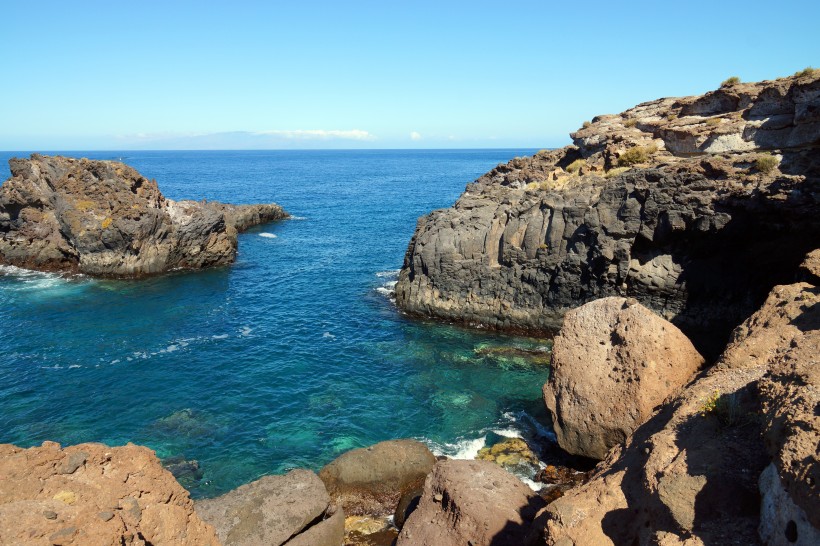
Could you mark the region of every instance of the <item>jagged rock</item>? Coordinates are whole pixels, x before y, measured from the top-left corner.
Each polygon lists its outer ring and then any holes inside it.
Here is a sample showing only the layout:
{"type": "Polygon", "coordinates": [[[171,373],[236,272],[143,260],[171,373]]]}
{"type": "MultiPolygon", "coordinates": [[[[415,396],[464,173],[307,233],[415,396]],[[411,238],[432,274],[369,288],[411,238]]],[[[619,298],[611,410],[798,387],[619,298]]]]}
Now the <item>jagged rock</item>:
{"type": "Polygon", "coordinates": [[[297,544],[341,544],[344,534],[344,514],[333,504],[321,480],[312,471],[296,469],[284,475],[267,476],[233,490],[219,497],[196,502],[196,510],[200,517],[215,527],[219,538],[225,546],[255,546],[261,544],[273,546],[297,544]]]}
{"type": "Polygon", "coordinates": [[[30,159],[13,158],[9,161],[12,176],[0,186],[0,263],[39,270],[74,272],[110,277],[133,277],[160,273],[175,269],[194,269],[231,263],[235,259],[237,247],[236,232],[257,224],[289,216],[277,205],[229,205],[213,202],[175,201],[165,198],[160,192],[155,181],[146,179],[135,170],[119,162],[44,156],[33,154],[30,159]]]}
{"type": "Polygon", "coordinates": [[[435,457],[423,443],[406,439],[381,442],[369,447],[351,450],[343,454],[327,465],[318,473],[330,494],[344,509],[348,515],[393,515],[402,493],[421,483],[437,461],[435,457]]]}
{"type": "Polygon", "coordinates": [[[410,313],[506,330],[557,331],[565,312],[588,301],[608,296],[632,296],[682,329],[704,354],[718,355],[732,329],[761,305],[772,285],[793,282],[793,271],[820,236],[820,74],[809,77],[793,77],[718,90],[703,96],[660,100],[642,104],[617,116],[600,116],[573,135],[575,145],[502,164],[469,185],[452,208],[435,211],[419,220],[395,288],[397,306],[410,313]],[[756,166],[761,154],[771,155],[776,166],[765,172],[756,166]]]}
{"type": "Polygon", "coordinates": [[[593,301],[567,313],[563,326],[553,345],[552,371],[549,380],[543,387],[544,400],[552,416],[553,427],[559,444],[567,453],[602,460],[610,448],[623,442],[640,425],[650,417],[658,405],[692,379],[704,360],[680,330],[633,300],[612,297],[593,301]]]}
{"type": "MultiPolygon", "coordinates": [[[[781,488],[817,470],[817,456],[807,446],[816,446],[817,424],[805,410],[814,390],[799,387],[801,380],[788,379],[782,391],[777,378],[818,369],[806,354],[817,356],[815,332],[820,328],[820,291],[809,282],[774,287],[761,309],[735,330],[732,342],[716,364],[664,406],[633,433],[624,446],[616,446],[596,469],[588,482],[550,504],[540,516],[547,544],[759,544],[758,526],[782,537],[789,525],[782,515],[793,513],[780,499],[803,503],[816,513],[817,491],[805,481],[786,495],[781,488]],[[760,437],[765,430],[780,476],[767,469],[771,461],[760,437]],[[786,408],[775,402],[781,395],[788,399],[786,408]],[[772,409],[764,415],[761,400],[772,409]],[[801,446],[793,459],[788,450],[801,446]],[[758,486],[763,490],[763,510],[758,486]],[[769,372],[771,379],[762,380],[769,372]]],[[[813,536],[806,527],[799,530],[803,537],[813,536]]]]}
{"type": "Polygon", "coordinates": [[[156,544],[184,546],[190,544],[219,545],[214,528],[199,518],[187,493],[161,465],[160,461],[150,449],[131,444],[121,447],[108,447],[102,444],[82,444],[64,448],[53,442],[45,442],[42,446],[24,449],[11,445],[0,445],[0,544],[53,544],[87,546],[121,544],[130,546],[156,544]]]}
{"type": "Polygon", "coordinates": [[[531,529],[532,520],[545,502],[520,480],[497,465],[488,461],[445,460],[437,463],[425,482],[422,496],[417,509],[410,514],[399,535],[397,546],[424,545],[449,546],[460,546],[468,544],[475,546],[524,546],[535,543],[537,536],[531,529]]]}
{"type": "MultiPolygon", "coordinates": [[[[765,438],[767,449],[774,460],[760,478],[760,488],[763,498],[760,527],[760,535],[767,544],[820,544],[820,454],[817,449],[820,444],[820,332],[820,320],[816,320],[812,324],[802,323],[803,334],[795,337],[797,342],[781,357],[777,360],[761,383],[761,394],[765,416],[765,438]]],[[[812,314],[817,319],[820,314],[816,311],[812,314]]],[[[806,302],[806,306],[818,304],[806,302]]]]}

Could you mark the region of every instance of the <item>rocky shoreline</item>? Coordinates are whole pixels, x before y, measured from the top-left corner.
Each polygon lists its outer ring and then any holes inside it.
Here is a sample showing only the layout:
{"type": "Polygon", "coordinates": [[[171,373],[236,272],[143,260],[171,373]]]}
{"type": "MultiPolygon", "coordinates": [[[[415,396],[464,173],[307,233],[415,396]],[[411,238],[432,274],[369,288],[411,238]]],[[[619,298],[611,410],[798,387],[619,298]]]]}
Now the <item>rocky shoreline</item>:
{"type": "Polygon", "coordinates": [[[231,205],[214,202],[176,201],[165,198],[154,180],[148,180],[133,169],[119,162],[44,156],[34,153],[29,159],[14,158],[9,161],[12,176],[0,186],[0,264],[42,271],[78,273],[101,277],[134,278],[182,269],[198,269],[232,263],[237,255],[237,233],[259,224],[290,217],[281,207],[275,204],[247,205],[231,205]]]}
{"type": "MultiPolygon", "coordinates": [[[[820,413],[820,72],[811,71],[771,82],[731,84],[704,96],[648,102],[617,116],[600,116],[574,135],[576,145],[501,165],[470,186],[453,208],[423,218],[409,247],[396,292],[399,306],[411,313],[502,328],[556,329],[549,378],[542,391],[561,452],[596,462],[594,469],[547,466],[536,474],[546,485],[536,493],[508,470],[540,466],[525,443],[509,439],[480,451],[476,460],[437,458],[418,440],[393,440],[344,453],[317,473],[298,469],[281,476],[266,476],[220,497],[194,502],[149,448],[87,444],[63,448],[51,441],[30,449],[0,445],[0,543],[63,544],[389,545],[612,545],[820,544],[820,413]]],[[[203,203],[183,214],[151,185],[140,182],[155,214],[189,218],[220,214],[226,233],[264,218],[262,212],[203,203]]],[[[6,188],[2,203],[27,203],[12,220],[7,204],[0,225],[22,229],[41,201],[11,196],[6,188]]],[[[25,173],[49,159],[33,157],[31,164],[18,164],[12,188],[28,180],[52,181],[54,177],[25,173]]],[[[52,247],[40,246],[29,257],[45,264],[100,263],[48,261],[52,247]]],[[[102,213],[78,219],[82,227],[102,213]]]]}
{"type": "Polygon", "coordinates": [[[572,135],[574,145],[509,161],[470,184],[452,208],[435,211],[419,220],[395,288],[397,306],[411,314],[512,331],[556,332],[566,312],[586,302],[606,296],[632,297],[681,328],[700,350],[713,357],[718,355],[732,329],[761,305],[772,285],[791,282],[792,272],[820,237],[820,208],[815,197],[820,189],[820,112],[820,81],[817,70],[806,74],[758,83],[728,85],[702,96],[661,99],[639,105],[620,114],[597,116],[572,135]]]}

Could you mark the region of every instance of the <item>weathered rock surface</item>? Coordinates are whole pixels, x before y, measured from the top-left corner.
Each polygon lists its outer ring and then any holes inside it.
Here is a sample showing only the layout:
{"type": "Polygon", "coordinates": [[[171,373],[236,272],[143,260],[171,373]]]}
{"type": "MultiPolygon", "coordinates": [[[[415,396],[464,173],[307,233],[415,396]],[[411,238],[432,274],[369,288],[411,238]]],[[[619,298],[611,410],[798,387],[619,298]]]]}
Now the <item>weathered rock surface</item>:
{"type": "Polygon", "coordinates": [[[322,482],[313,472],[296,469],[284,475],[271,475],[242,486],[219,497],[196,502],[196,510],[200,517],[215,527],[219,538],[225,546],[254,546],[262,544],[276,546],[283,544],[294,545],[338,546],[342,542],[344,534],[344,515],[332,502],[322,482]]]}
{"type": "Polygon", "coordinates": [[[11,445],[0,445],[0,544],[75,545],[79,546],[140,545],[219,545],[214,528],[199,518],[187,493],[162,466],[155,453],[147,448],[130,444],[123,447],[110,447],[100,444],[81,444],[62,449],[57,443],[45,442],[42,447],[24,449],[11,445]]]}
{"type": "Polygon", "coordinates": [[[393,515],[400,498],[405,491],[421,484],[436,462],[436,458],[423,443],[413,440],[392,440],[379,443],[369,447],[348,451],[327,465],[319,472],[319,476],[324,483],[333,499],[340,504],[348,515],[393,515]]]}
{"type": "Polygon", "coordinates": [[[775,543],[792,538],[810,540],[818,530],[811,521],[817,513],[818,426],[816,414],[817,332],[820,327],[820,289],[811,283],[776,286],[760,309],[735,330],[732,341],[717,363],[637,429],[624,445],[614,447],[587,483],[551,503],[541,515],[546,544],[757,544],[762,539],[775,543]],[[766,434],[768,455],[761,435],[766,434]]]}
{"type": "Polygon", "coordinates": [[[545,403],[552,416],[552,423],[559,445],[568,453],[600,460],[605,457],[610,448],[621,443],[651,416],[657,406],[691,380],[705,361],[687,337],[676,327],[633,300],[611,296],[588,303],[566,314],[561,332],[554,340],[551,375],[543,390],[545,403]]]}
{"type": "Polygon", "coordinates": [[[34,153],[30,159],[13,159],[9,161],[12,176],[0,186],[0,263],[38,270],[75,272],[108,277],[133,277],[160,273],[176,269],[195,269],[232,263],[237,253],[237,232],[257,224],[288,217],[279,205],[229,205],[213,202],[175,201],[165,198],[160,192],[155,181],[147,180],[135,170],[119,162],[42,156],[34,153]]]}
{"type": "Polygon", "coordinates": [[[422,496],[417,509],[410,514],[398,538],[397,546],[462,546],[468,544],[476,546],[524,546],[535,543],[537,536],[530,527],[537,512],[543,505],[543,500],[521,481],[494,463],[485,461],[446,460],[437,463],[425,482],[422,496]]]}
{"type": "Polygon", "coordinates": [[[607,296],[632,296],[682,329],[702,352],[718,355],[732,329],[759,307],[773,285],[792,282],[794,269],[820,236],[820,71],[811,75],[726,87],[702,96],[663,99],[642,104],[619,115],[599,116],[573,135],[575,145],[502,164],[469,185],[453,207],[420,218],[395,289],[397,306],[411,313],[509,330],[557,331],[565,312],[585,302],[607,296]]]}

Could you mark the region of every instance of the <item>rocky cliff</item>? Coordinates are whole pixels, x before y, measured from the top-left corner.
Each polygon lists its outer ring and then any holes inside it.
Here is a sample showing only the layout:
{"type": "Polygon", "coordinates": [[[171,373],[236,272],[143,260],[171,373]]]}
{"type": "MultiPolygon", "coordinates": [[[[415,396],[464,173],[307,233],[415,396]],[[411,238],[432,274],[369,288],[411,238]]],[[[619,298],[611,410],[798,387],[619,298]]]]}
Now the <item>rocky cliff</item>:
{"type": "Polygon", "coordinates": [[[599,116],[572,135],[574,144],[559,150],[546,151],[499,166],[469,185],[452,208],[435,211],[419,220],[395,289],[397,305],[409,313],[510,330],[555,331],[567,310],[604,296],[631,296],[679,326],[705,354],[717,354],[732,328],[758,308],[773,285],[792,281],[791,274],[820,236],[820,70],[801,75],[756,83],[728,85],[701,96],[662,99],[642,104],[618,115],[599,116]]]}
{"type": "Polygon", "coordinates": [[[279,205],[229,205],[213,202],[173,201],[162,196],[155,181],[146,179],[135,170],[119,162],[44,156],[33,154],[29,159],[10,159],[11,176],[0,188],[0,263],[39,270],[74,272],[110,277],[133,277],[160,273],[176,269],[195,269],[234,262],[237,250],[237,232],[257,224],[288,217],[279,205]]]}

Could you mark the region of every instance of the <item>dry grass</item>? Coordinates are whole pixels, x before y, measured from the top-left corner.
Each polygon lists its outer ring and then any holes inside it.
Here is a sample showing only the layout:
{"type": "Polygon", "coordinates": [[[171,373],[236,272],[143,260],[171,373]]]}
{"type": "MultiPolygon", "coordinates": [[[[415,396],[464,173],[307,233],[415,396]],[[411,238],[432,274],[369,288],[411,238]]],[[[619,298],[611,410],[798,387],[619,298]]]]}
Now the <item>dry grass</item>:
{"type": "Polygon", "coordinates": [[[765,174],[769,174],[777,167],[779,163],[778,159],[775,156],[762,154],[757,156],[754,162],[754,167],[760,172],[765,174]]]}
{"type": "Polygon", "coordinates": [[[730,87],[738,84],[742,82],[741,81],[739,77],[735,76],[731,76],[722,82],[720,86],[721,88],[730,87]]]}
{"type": "Polygon", "coordinates": [[[585,160],[581,159],[577,159],[567,166],[565,170],[569,173],[573,174],[579,172],[581,168],[586,164],[585,160]]]}
{"type": "Polygon", "coordinates": [[[658,151],[657,145],[652,144],[645,146],[636,146],[625,151],[618,159],[617,165],[620,167],[628,167],[637,164],[645,162],[658,151]]]}

